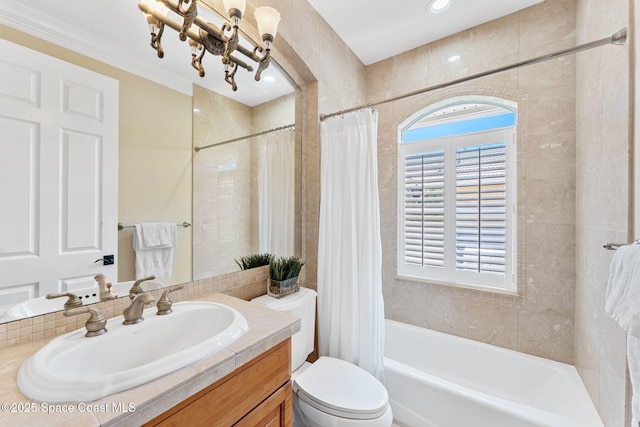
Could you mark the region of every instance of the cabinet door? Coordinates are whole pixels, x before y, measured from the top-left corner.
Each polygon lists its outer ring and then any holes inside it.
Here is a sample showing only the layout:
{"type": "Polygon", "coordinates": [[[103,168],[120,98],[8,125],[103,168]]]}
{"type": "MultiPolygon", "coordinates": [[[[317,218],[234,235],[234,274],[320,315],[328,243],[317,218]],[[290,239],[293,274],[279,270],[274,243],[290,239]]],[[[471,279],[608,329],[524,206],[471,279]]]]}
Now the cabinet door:
{"type": "Polygon", "coordinates": [[[274,425],[291,426],[292,420],[290,372],[290,357],[291,353],[290,338],[284,341],[241,367],[227,376],[145,424],[144,427],[169,427],[178,426],[227,427],[236,425],[247,426],[269,426],[274,425]],[[269,424],[270,420],[278,420],[279,424],[269,424]]]}
{"type": "Polygon", "coordinates": [[[292,392],[291,381],[289,381],[236,424],[235,427],[290,427],[292,424],[292,392]]]}

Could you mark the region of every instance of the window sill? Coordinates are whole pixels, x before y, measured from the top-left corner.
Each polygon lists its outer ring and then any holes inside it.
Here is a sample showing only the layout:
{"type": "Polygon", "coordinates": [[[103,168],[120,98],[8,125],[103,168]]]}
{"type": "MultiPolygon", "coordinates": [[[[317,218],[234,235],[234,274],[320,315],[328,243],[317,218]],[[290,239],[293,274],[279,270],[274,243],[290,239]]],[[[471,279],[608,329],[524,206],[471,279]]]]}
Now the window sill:
{"type": "Polygon", "coordinates": [[[518,291],[514,291],[489,287],[480,285],[474,285],[459,283],[431,280],[410,276],[400,275],[396,275],[396,279],[409,282],[427,284],[456,289],[464,290],[477,291],[483,293],[494,294],[512,297],[521,297],[518,291]]]}

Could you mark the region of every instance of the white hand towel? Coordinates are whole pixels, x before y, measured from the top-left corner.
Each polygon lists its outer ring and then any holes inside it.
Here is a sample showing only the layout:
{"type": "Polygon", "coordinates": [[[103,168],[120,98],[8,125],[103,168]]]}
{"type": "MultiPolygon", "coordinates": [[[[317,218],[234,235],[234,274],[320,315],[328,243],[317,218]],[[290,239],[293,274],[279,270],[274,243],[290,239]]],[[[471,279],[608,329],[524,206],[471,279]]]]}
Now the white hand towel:
{"type": "Polygon", "coordinates": [[[176,225],[171,223],[144,223],[134,225],[133,244],[133,248],[136,254],[135,266],[136,270],[136,279],[142,278],[153,274],[157,278],[172,277],[173,253],[173,249],[176,244],[176,225]]]}
{"type": "Polygon", "coordinates": [[[640,244],[631,244],[619,248],[614,255],[610,267],[609,280],[606,292],[605,310],[626,332],[640,338],[640,244]]]}
{"type": "Polygon", "coordinates": [[[146,249],[157,247],[175,247],[176,241],[176,225],[171,223],[161,222],[156,223],[143,223],[141,224],[142,247],[146,249]]]}
{"type": "Polygon", "coordinates": [[[629,370],[632,386],[632,398],[631,402],[632,408],[632,426],[640,426],[640,338],[627,334],[627,353],[629,370]]]}
{"type": "Polygon", "coordinates": [[[632,387],[632,426],[640,426],[640,285],[640,244],[633,244],[620,247],[615,253],[611,262],[608,286],[606,292],[605,311],[618,323],[621,328],[627,332],[627,355],[629,367],[629,371],[632,387]]]}

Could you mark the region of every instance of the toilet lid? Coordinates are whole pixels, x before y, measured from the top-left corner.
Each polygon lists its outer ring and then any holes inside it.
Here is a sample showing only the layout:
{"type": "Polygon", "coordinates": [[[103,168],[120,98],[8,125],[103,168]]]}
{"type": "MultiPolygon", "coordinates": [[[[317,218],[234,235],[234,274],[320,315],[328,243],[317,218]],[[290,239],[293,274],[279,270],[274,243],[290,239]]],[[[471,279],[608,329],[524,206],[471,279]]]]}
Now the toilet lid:
{"type": "Polygon", "coordinates": [[[354,419],[372,419],[380,417],[388,410],[388,394],[383,385],[374,377],[363,369],[357,366],[339,359],[328,357],[321,357],[293,381],[293,388],[299,398],[321,411],[340,417],[354,419]]]}
{"type": "Polygon", "coordinates": [[[301,300],[308,298],[315,298],[316,294],[314,290],[302,287],[300,287],[299,291],[289,295],[280,298],[276,298],[266,294],[251,300],[253,302],[261,304],[278,311],[289,312],[301,305],[301,300]]]}

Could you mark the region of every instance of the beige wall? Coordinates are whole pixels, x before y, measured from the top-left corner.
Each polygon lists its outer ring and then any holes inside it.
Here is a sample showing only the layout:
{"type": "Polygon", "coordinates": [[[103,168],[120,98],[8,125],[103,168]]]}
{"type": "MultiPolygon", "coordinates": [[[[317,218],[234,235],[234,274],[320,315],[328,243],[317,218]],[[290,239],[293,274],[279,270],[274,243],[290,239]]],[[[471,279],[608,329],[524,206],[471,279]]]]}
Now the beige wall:
{"type": "MultiPolygon", "coordinates": [[[[629,177],[630,125],[630,49],[634,45],[628,42],[625,46],[602,47],[577,55],[577,104],[577,225],[576,229],[577,275],[576,292],[575,363],[606,427],[629,426],[625,423],[626,375],[626,336],[604,311],[609,265],[613,252],[604,250],[601,246],[608,242],[626,242],[634,239],[629,226],[631,217],[629,177]]],[[[606,2],[595,0],[577,0],[577,40],[581,43],[609,36],[620,29],[629,26],[629,11],[632,3],[628,0],[617,0],[606,2]]]]}
{"type": "MultiPolygon", "coordinates": [[[[191,221],[191,97],[118,69],[4,26],[0,25],[0,37],[116,79],[119,83],[120,112],[119,117],[119,221],[125,224],[156,221],[178,222],[191,221]]],[[[174,254],[174,278],[177,283],[191,279],[191,229],[179,228],[177,248],[174,254]]],[[[118,233],[119,281],[132,280],[134,276],[134,254],[132,248],[132,229],[126,229],[118,233]]]]}
{"type": "MultiPolygon", "coordinates": [[[[121,130],[119,160],[119,221],[129,225],[144,222],[192,222],[192,203],[191,199],[192,163],[191,135],[192,131],[191,97],[140,78],[127,76],[120,79],[121,100],[120,104],[121,130]]],[[[173,283],[181,283],[191,279],[192,228],[177,227],[177,245],[174,252],[173,283]]],[[[128,228],[119,232],[119,280],[133,279],[135,273],[135,255],[132,249],[133,229],[128,228]]]]}
{"type": "MultiPolygon", "coordinates": [[[[575,257],[575,57],[568,57],[500,74],[377,107],[379,114],[379,183],[382,203],[381,212],[383,247],[383,285],[386,315],[390,318],[569,363],[573,363],[575,257]],[[413,113],[429,105],[452,97],[473,95],[498,97],[516,102],[518,106],[517,156],[518,160],[518,297],[430,284],[403,281],[396,278],[397,222],[397,126],[413,113]]],[[[575,42],[575,0],[548,0],[544,3],[367,67],[368,101],[373,102],[573,46],[575,42]],[[460,62],[448,63],[447,58],[455,53],[461,56],[460,62]]]]}

